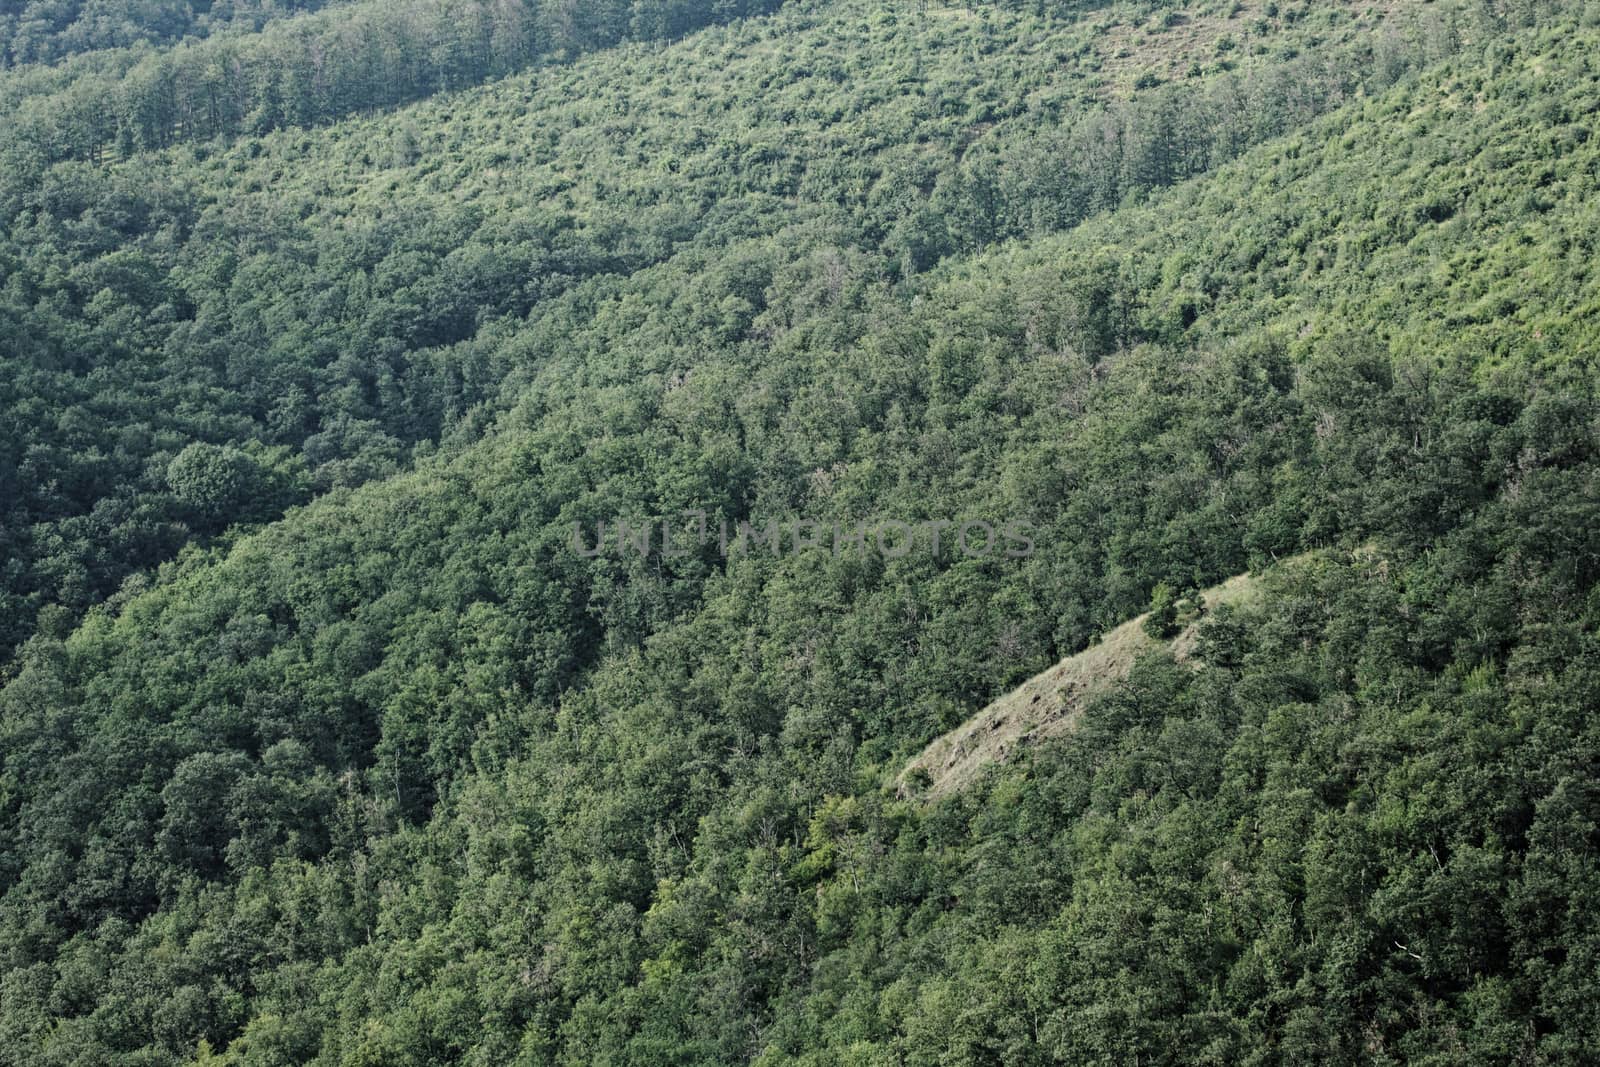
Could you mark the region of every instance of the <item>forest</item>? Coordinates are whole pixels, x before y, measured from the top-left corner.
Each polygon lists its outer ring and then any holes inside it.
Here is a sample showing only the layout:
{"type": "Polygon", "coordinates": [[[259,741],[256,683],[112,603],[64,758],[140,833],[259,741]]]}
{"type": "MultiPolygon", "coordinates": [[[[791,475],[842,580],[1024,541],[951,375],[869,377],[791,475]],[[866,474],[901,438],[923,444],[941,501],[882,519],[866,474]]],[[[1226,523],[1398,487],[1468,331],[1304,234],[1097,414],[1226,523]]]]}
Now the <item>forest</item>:
{"type": "Polygon", "coordinates": [[[1600,194],[1600,6],[1580,0],[980,3],[796,0],[786,4],[34,2],[0,25],[0,1064],[1586,1064],[1600,1057],[1600,194]],[[1192,651],[1147,653],[1066,731],[943,796],[901,773],[917,752],[1026,680],[1180,592],[1249,573],[1260,593],[1201,618],[1192,651]],[[1033,530],[1029,554],[578,553],[572,528],[693,510],[729,523],[1014,520],[1033,530]]]}

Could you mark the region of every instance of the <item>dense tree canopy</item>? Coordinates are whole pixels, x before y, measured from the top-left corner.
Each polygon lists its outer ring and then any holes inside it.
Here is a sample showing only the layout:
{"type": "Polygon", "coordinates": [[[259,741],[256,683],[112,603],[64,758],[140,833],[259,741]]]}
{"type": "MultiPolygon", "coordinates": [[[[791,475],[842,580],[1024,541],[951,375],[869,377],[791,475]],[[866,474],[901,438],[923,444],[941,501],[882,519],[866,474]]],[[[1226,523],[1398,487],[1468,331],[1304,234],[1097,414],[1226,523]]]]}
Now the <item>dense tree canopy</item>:
{"type": "MultiPolygon", "coordinates": [[[[267,449],[279,483],[318,490],[384,476],[402,468],[417,445],[482,431],[484,407],[518,395],[528,365],[506,342],[527,317],[551,322],[545,345],[559,348],[573,318],[637,270],[808,221],[828,228],[828,243],[857,250],[901,278],[1005,239],[1048,234],[1204,170],[1438,57],[1442,18],[1477,27],[1477,15],[1444,9],[1377,23],[1374,16],[1284,12],[1264,25],[1206,9],[1176,27],[1137,8],[1084,23],[996,13],[972,20],[906,10],[891,17],[847,8],[740,24],[663,52],[624,51],[331,130],[176,149],[103,168],[72,162],[0,170],[6,284],[0,291],[0,396],[17,496],[0,521],[11,562],[0,586],[0,652],[26,636],[40,607],[80,609],[112,592],[130,571],[169,558],[198,531],[164,477],[174,454],[193,442],[267,449]],[[1136,90],[1118,28],[1173,67],[1176,83],[1136,90]],[[1263,52],[1237,65],[1215,44],[1247,24],[1263,52]],[[1378,33],[1391,59],[1380,73],[1369,62],[1378,33]],[[1187,54],[1215,59],[1189,78],[1187,54]],[[1314,56],[1300,52],[1306,40],[1326,38],[1314,56]],[[556,299],[570,292],[581,302],[564,312],[556,299]]],[[[734,332],[760,305],[770,278],[755,264],[719,307],[734,332]]],[[[1104,318],[1098,346],[1118,343],[1104,318]]]]}
{"type": "Polygon", "coordinates": [[[337,2],[328,0],[18,0],[0,11],[0,68],[25,64],[47,64],[72,55],[147,43],[160,44],[224,29],[258,29],[269,20],[302,12],[313,11],[337,2]]]}
{"type": "Polygon", "coordinates": [[[1600,293],[1594,267],[1600,223],[1600,31],[1583,4],[1168,4],[937,8],[844,0],[707,29],[669,47],[629,46],[324,128],[47,159],[5,174],[0,299],[8,664],[0,691],[0,1063],[793,1064],[1588,1062],[1600,1051],[1600,727],[1600,293]],[[1148,656],[1065,736],[941,800],[898,782],[907,757],[1014,685],[1153,604],[1251,569],[1262,595],[1206,618],[1192,657],[1148,656]],[[938,552],[580,553],[572,529],[689,511],[728,523],[1023,520],[1034,533],[1024,557],[938,552]]]}

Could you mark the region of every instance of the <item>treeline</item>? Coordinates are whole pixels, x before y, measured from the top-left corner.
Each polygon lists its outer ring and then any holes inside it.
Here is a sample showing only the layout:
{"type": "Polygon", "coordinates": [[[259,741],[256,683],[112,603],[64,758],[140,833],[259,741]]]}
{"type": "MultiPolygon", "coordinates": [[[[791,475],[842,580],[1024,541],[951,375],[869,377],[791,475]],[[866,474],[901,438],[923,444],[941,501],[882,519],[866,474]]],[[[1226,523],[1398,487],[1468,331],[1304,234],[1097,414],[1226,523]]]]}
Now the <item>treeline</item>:
{"type": "MultiPolygon", "coordinates": [[[[957,165],[942,172],[925,204],[901,217],[886,240],[909,270],[919,270],[949,255],[979,250],[999,241],[1057,232],[1085,219],[1210,170],[1256,144],[1284,134],[1349,101],[1380,93],[1423,67],[1476,51],[1485,36],[1533,27],[1587,10],[1571,0],[1529,0],[1519,3],[1486,2],[1433,7],[1387,24],[1382,31],[1342,44],[1326,40],[1317,49],[1287,49],[1275,61],[1237,70],[1230,48],[1204,67],[1197,64],[1173,80],[1144,75],[1132,97],[1082,111],[1030,135],[980,139],[957,165]]],[[[1308,16],[1306,4],[1267,5],[1273,17],[1253,23],[1259,50],[1295,37],[1284,30],[1308,16]]],[[[981,116],[992,121],[1005,116],[1003,108],[984,108],[981,116]]]]}
{"type": "Polygon", "coordinates": [[[399,4],[369,0],[322,14],[273,23],[259,35],[215,37],[152,54],[97,57],[93,65],[29,73],[0,88],[9,124],[0,151],[49,162],[66,159],[102,161],[111,156],[232,134],[256,134],[287,126],[317,125],[356,112],[398,104],[522,69],[540,59],[563,57],[624,42],[668,39],[709,24],[772,11],[782,0],[736,0],[708,5],[685,0],[409,0],[399,4]]]}
{"type": "Polygon", "coordinates": [[[21,0],[0,10],[0,69],[23,64],[49,64],[77,54],[140,44],[162,45],[191,36],[202,37],[221,31],[255,30],[274,19],[321,9],[339,0],[85,0],[21,0]]]}
{"type": "Polygon", "coordinates": [[[985,138],[964,155],[958,164],[940,173],[930,196],[919,206],[896,221],[884,240],[908,272],[920,271],[951,255],[975,251],[1006,240],[1058,232],[1084,220],[1216,168],[1252,146],[1295,129],[1365,93],[1381,92],[1422,67],[1450,55],[1437,36],[1428,35],[1407,41],[1397,37],[1376,65],[1370,47],[1328,50],[1238,74],[1160,84],[1022,136],[985,138]]]}

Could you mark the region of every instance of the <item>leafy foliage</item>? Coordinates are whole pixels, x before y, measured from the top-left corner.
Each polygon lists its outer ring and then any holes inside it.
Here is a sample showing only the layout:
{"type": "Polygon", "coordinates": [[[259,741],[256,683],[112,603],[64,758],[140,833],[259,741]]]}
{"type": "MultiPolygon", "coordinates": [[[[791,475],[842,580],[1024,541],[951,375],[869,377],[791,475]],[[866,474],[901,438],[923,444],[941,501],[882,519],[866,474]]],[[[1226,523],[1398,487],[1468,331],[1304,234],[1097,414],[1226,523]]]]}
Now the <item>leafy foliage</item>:
{"type": "Polygon", "coordinates": [[[620,51],[380,117],[95,166],[63,161],[12,187],[6,290],[13,483],[30,519],[4,528],[32,569],[8,594],[42,608],[0,696],[0,1062],[700,1063],[1585,1062],[1595,1045],[1600,649],[1600,323],[1595,274],[1599,30],[1552,8],[1523,29],[1498,5],[1429,12],[1386,77],[1358,73],[1371,26],[1287,4],[1047,14],[838,6],[714,29],[661,52],[620,51]],[[905,758],[1006,688],[1151,604],[1251,567],[1265,571],[1265,596],[1205,620],[1193,667],[1154,657],[1088,711],[1079,730],[934,805],[892,789],[905,758]],[[690,510],[728,521],[1025,519],[1037,550],[1025,560],[942,553],[579,554],[572,526],[690,510]],[[1256,65],[1200,72],[1191,94],[1045,73],[1112,26],[1163,40],[1208,18],[1256,65]],[[107,600],[73,628],[68,577],[92,586],[80,522],[168,537],[98,562],[107,600]],[[1204,155],[1156,170],[1128,144],[1173,107],[1203,132],[1204,155]],[[1349,38],[1319,40],[1324,82],[1281,52],[1344,26],[1349,38]],[[1308,95],[1285,103],[1270,90],[1292,74],[1308,95]],[[1087,144],[1115,147],[1114,163],[1082,163],[1087,144]]]}
{"type": "Polygon", "coordinates": [[[72,55],[146,43],[158,44],[235,28],[258,29],[269,20],[330,5],[328,0],[174,0],[19,0],[0,12],[0,68],[21,64],[51,63],[72,55]]]}
{"type": "MultiPolygon", "coordinates": [[[[741,254],[719,273],[705,266],[733,244],[790,232],[809,244],[852,251],[824,269],[831,294],[851,263],[899,280],[1005,238],[1050,234],[1223,161],[1435,56],[1457,10],[1382,19],[1375,13],[1283,14],[1257,34],[1265,53],[1148,95],[1131,91],[1132,75],[1111,72],[1130,39],[1165,57],[1177,32],[1139,7],[1105,9],[1088,21],[1006,13],[876,12],[868,4],[738,23],[664,51],[615,51],[390,115],[222,146],[184,147],[102,168],[35,157],[0,170],[5,287],[0,289],[1,479],[15,471],[0,532],[8,546],[0,652],[27,637],[41,608],[81,610],[214,527],[172,498],[164,473],[176,453],[196,442],[272,453],[283,483],[319,491],[385,477],[405,467],[416,448],[474,439],[526,386],[531,370],[572,342],[573,326],[624,289],[621,278],[673,262],[683,290],[716,301],[714,348],[733,343],[766,302],[771,253],[741,254]],[[1380,77],[1369,60],[1380,30],[1390,59],[1380,77]],[[1313,37],[1316,55],[1294,54],[1313,37]]],[[[1201,6],[1184,26],[1186,48],[1204,49],[1243,19],[1201,6]]],[[[1098,354],[1120,345],[1119,324],[1099,310],[1089,343],[1098,354]]],[[[65,122],[73,111],[49,104],[39,114],[65,122]]]]}

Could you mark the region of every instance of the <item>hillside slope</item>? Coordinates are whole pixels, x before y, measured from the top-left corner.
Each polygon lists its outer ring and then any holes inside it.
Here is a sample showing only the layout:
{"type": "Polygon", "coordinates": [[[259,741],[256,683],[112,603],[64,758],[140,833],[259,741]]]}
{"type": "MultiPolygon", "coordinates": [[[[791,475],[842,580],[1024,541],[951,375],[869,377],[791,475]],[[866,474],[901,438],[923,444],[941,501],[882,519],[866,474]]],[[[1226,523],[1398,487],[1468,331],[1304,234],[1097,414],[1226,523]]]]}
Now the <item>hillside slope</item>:
{"type": "Polygon", "coordinates": [[[1161,652],[1169,653],[1179,662],[1187,661],[1196,645],[1203,618],[1224,608],[1231,610],[1260,597],[1259,579],[1242,574],[1201,592],[1204,614],[1185,624],[1171,637],[1154,636],[1146,626],[1148,612],[1114,628],[1085,650],[1069,656],[997,699],[960,726],[934,740],[905,767],[898,780],[902,792],[937,799],[967,787],[990,768],[1007,762],[1021,750],[1050,741],[1072,729],[1089,703],[1113,690],[1128,677],[1139,657],[1161,652]]]}
{"type": "Polygon", "coordinates": [[[529,1063],[1143,1062],[1582,1061],[1594,1046],[1596,796],[1600,444],[1595,263],[1597,30],[1576,23],[1493,40],[1475,60],[1442,64],[1188,184],[1069,231],[956,257],[914,278],[824,214],[691,250],[555,298],[496,328],[494,354],[522,372],[494,427],[393,476],[331,491],[258,531],[188,553],[120,593],[72,633],[35,636],[0,695],[0,1056],[6,1061],[529,1063]],[[929,740],[1144,606],[1157,582],[1209,585],[1277,555],[1371,540],[1384,565],[1338,556],[1197,637],[1199,671],[1152,657],[1087,709],[1078,730],[928,810],[892,799],[893,776],[929,740]],[[572,526],[691,510],[735,520],[1028,520],[1037,532],[1031,558],[799,553],[586,558],[571,550],[572,526]]]}
{"type": "MultiPolygon", "coordinates": [[[[1113,3],[1042,13],[860,2],[822,4],[710,30],[673,44],[609,49],[383,114],[348,116],[333,126],[179,146],[163,152],[101,153],[107,165],[51,160],[91,135],[67,127],[128,112],[81,94],[62,102],[0,77],[0,111],[35,109],[48,128],[0,121],[0,158],[0,422],[0,494],[11,503],[0,516],[0,661],[42,621],[57,634],[127,578],[234,524],[258,525],[316,493],[405,470],[413,454],[474,440],[517,395],[569,329],[614,296],[623,277],[682,255],[688,275],[736,242],[779,237],[846,249],[891,283],[1004,240],[1054,233],[1215,166],[1501,29],[1477,4],[1454,0],[1418,8],[1352,1],[1315,5],[1113,3]],[[545,329],[536,349],[514,342],[545,329]]],[[[721,321],[718,346],[747,326],[773,278],[749,264],[693,314],[721,321]]],[[[205,97],[216,85],[178,70],[148,81],[205,97]]],[[[326,50],[325,75],[373,81],[341,66],[360,34],[326,50]]],[[[264,68],[310,79],[304,63],[273,57],[264,68]]],[[[428,24],[392,20],[375,6],[384,25],[425,34],[428,24]]],[[[1565,5],[1545,1],[1526,10],[1548,21],[1565,5]]],[[[406,89],[429,93],[445,84],[431,73],[406,89]]],[[[448,19],[451,7],[429,4],[430,19],[448,19]]],[[[327,84],[329,105],[354,98],[327,84]]]]}

